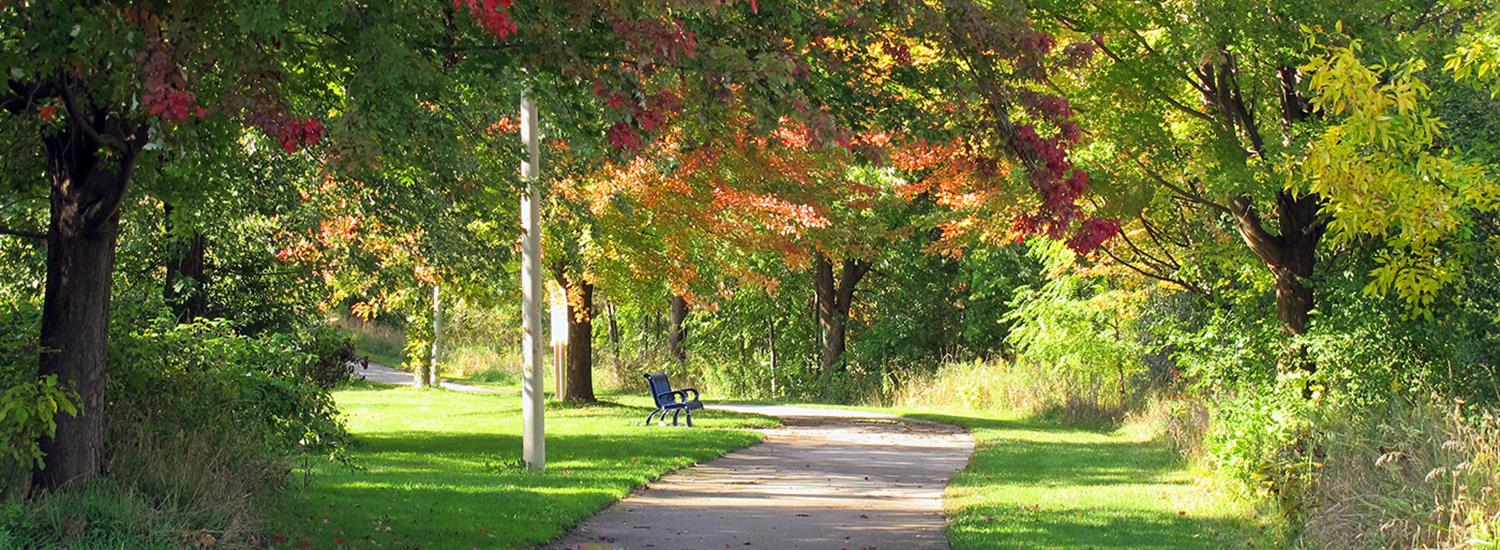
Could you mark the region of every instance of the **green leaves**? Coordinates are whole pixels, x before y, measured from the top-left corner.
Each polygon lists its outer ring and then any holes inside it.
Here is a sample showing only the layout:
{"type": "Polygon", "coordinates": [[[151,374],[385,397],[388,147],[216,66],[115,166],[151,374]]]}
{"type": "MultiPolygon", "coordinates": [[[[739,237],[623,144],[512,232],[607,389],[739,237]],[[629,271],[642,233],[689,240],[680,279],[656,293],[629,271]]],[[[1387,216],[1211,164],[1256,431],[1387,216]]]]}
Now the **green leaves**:
{"type": "Polygon", "coordinates": [[[43,456],[38,443],[40,438],[54,436],[57,427],[56,416],[59,412],[73,417],[79,413],[76,404],[78,397],[74,390],[60,386],[56,375],[49,375],[13,386],[0,394],[0,455],[24,468],[43,467],[43,456]]]}

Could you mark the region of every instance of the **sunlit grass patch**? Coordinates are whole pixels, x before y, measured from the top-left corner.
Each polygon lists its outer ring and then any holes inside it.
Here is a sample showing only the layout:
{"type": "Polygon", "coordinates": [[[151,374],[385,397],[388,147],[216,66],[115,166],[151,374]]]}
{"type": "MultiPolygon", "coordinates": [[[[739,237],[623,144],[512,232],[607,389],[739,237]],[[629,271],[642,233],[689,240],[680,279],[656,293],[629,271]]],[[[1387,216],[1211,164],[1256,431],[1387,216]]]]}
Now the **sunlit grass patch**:
{"type": "Polygon", "coordinates": [[[338,391],[335,396],[358,443],[353,452],[358,470],[331,464],[315,464],[308,486],[295,489],[278,516],[272,540],[293,549],[304,544],[316,548],[339,546],[401,548],[492,548],[523,547],[548,540],[639,486],[663,474],[757,442],[761,435],[752,431],[732,428],[774,425],[773,419],[711,411],[699,413],[693,429],[642,426],[648,410],[637,396],[586,406],[549,406],[546,413],[548,469],[537,474],[521,467],[521,422],[519,393],[475,394],[360,384],[338,391]]]}
{"type": "Polygon", "coordinates": [[[1166,549],[1193,548],[1269,548],[1278,544],[1277,537],[1262,530],[1271,523],[1257,517],[1256,507],[1196,485],[1190,469],[1166,444],[1146,438],[1131,430],[1108,431],[1078,428],[1014,415],[913,413],[909,416],[969,427],[977,444],[970,465],[953,479],[945,493],[945,508],[950,517],[949,537],[955,549],[1075,548],[1166,549]]]}

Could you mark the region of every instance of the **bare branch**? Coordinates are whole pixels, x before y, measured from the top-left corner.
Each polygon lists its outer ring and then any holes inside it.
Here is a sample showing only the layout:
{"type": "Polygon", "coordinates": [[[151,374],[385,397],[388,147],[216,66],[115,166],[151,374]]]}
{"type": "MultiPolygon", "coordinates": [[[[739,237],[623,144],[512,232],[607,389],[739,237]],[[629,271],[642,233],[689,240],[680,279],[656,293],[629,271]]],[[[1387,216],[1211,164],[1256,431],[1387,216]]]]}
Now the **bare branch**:
{"type": "Polygon", "coordinates": [[[0,226],[0,235],[4,235],[35,240],[45,240],[49,237],[47,233],[20,229],[16,229],[4,226],[0,226]]]}
{"type": "Polygon", "coordinates": [[[1225,213],[1233,213],[1228,207],[1208,199],[1197,193],[1172,183],[1151,169],[1142,161],[1138,158],[1132,157],[1136,164],[1152,179],[1162,186],[1167,188],[1183,198],[1192,202],[1213,208],[1225,213]]]}
{"type": "Polygon", "coordinates": [[[1128,268],[1144,276],[1171,284],[1175,285],[1187,291],[1205,295],[1211,295],[1206,290],[1191,283],[1168,275],[1148,271],[1136,265],[1122,259],[1116,255],[1106,247],[1099,248],[1115,262],[1128,268]]]}

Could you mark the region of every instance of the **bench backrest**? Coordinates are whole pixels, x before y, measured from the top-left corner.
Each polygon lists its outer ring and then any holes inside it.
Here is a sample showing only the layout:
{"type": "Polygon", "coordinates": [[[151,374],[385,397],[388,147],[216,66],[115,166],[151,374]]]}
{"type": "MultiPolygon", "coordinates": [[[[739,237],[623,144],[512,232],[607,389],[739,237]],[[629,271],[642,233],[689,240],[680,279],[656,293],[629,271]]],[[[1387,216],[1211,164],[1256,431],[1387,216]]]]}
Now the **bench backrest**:
{"type": "Polygon", "coordinates": [[[670,383],[665,373],[653,373],[642,375],[647,379],[650,391],[658,407],[666,403],[674,402],[673,399],[665,394],[672,391],[670,383]]]}

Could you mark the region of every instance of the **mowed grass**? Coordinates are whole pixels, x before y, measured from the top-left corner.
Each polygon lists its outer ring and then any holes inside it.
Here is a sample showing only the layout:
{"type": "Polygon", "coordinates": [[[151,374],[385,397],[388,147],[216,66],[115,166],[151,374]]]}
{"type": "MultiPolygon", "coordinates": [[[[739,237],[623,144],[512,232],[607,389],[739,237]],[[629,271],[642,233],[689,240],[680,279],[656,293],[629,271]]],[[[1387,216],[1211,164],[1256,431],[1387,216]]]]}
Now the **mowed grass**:
{"type": "Polygon", "coordinates": [[[295,487],[277,516],[271,539],[278,548],[515,548],[548,541],[637,487],[661,475],[758,442],[760,434],[737,428],[774,425],[774,419],[721,412],[704,412],[695,419],[696,428],[645,427],[641,424],[650,409],[607,402],[586,407],[549,402],[546,412],[548,466],[543,473],[528,472],[520,466],[522,421],[517,391],[494,395],[359,384],[335,392],[335,397],[357,442],[352,454],[358,470],[329,463],[315,464],[308,485],[295,487]]]}
{"type": "Polygon", "coordinates": [[[1254,507],[1196,485],[1190,471],[1170,449],[1125,430],[1105,432],[1004,415],[962,415],[908,412],[908,416],[968,427],[977,443],[970,465],[953,479],[945,492],[945,508],[949,518],[949,538],[954,549],[1104,549],[1269,548],[1276,545],[1276,537],[1266,533],[1254,507]]]}

